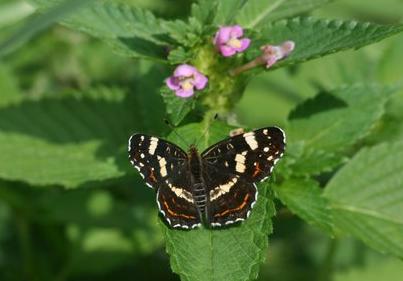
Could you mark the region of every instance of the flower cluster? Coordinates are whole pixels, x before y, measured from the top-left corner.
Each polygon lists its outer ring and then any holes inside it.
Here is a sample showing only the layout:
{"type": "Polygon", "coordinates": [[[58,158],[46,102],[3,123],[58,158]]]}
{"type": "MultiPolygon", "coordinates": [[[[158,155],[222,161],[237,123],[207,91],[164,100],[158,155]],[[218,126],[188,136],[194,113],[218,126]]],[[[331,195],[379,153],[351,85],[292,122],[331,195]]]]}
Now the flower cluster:
{"type": "MultiPolygon", "coordinates": [[[[174,72],[173,75],[166,79],[166,84],[170,89],[174,91],[177,96],[183,98],[187,98],[194,95],[195,90],[202,90],[207,86],[208,78],[191,65],[183,64],[177,67],[174,72]]],[[[248,38],[244,37],[244,30],[238,25],[232,26],[221,26],[214,36],[213,43],[217,51],[224,57],[231,57],[246,50],[250,46],[251,40],[248,38]]],[[[261,47],[262,55],[250,62],[231,71],[232,76],[252,68],[264,64],[269,68],[278,61],[288,56],[295,49],[295,43],[292,41],[287,41],[279,45],[265,45],[261,47]]]]}

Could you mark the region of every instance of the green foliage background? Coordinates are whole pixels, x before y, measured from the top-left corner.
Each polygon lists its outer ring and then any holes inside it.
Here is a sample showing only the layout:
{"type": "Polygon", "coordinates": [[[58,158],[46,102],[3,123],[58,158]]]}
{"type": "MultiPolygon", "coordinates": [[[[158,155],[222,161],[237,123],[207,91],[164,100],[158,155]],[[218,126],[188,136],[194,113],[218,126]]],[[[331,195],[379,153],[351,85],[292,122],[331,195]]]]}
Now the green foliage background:
{"type": "Polygon", "coordinates": [[[256,280],[400,280],[403,273],[403,146],[402,34],[403,0],[280,0],[276,1],[242,0],[201,1],[179,0],[121,1],[0,0],[0,280],[256,280]],[[154,194],[127,161],[127,138],[134,132],[143,132],[169,138],[182,146],[187,147],[162,121],[166,116],[178,127],[177,132],[190,143],[201,134],[216,111],[222,118],[213,124],[200,142],[200,150],[225,137],[234,125],[249,128],[277,125],[285,128],[288,144],[285,157],[279,163],[271,180],[259,185],[260,196],[250,218],[239,226],[220,230],[175,231],[165,226],[158,217],[154,194]],[[162,85],[176,64],[190,62],[209,76],[209,88],[190,101],[178,99],[162,85]],[[254,42],[245,54],[232,60],[223,60],[212,51],[210,38],[218,25],[240,23],[254,42]],[[263,43],[276,43],[293,39],[297,47],[290,57],[280,62],[271,70],[257,69],[236,78],[229,78],[227,70],[254,58],[263,43]]]}

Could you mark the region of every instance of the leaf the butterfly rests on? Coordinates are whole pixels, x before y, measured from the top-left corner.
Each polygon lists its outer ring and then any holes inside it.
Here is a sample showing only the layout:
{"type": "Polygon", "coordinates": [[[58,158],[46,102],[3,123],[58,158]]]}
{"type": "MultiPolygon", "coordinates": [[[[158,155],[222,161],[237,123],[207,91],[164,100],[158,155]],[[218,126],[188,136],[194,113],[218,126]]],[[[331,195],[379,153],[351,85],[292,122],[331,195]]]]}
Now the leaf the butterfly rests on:
{"type": "Polygon", "coordinates": [[[190,146],[188,154],[171,142],[151,136],[140,134],[134,134],[129,140],[129,159],[145,180],[146,184],[157,191],[157,203],[160,211],[170,226],[188,229],[200,226],[203,222],[207,227],[215,227],[232,224],[247,219],[257,199],[258,193],[255,183],[264,180],[270,176],[274,166],[284,153],[285,145],[285,134],[279,127],[268,127],[228,138],[213,145],[200,154],[194,145],[190,146]]]}

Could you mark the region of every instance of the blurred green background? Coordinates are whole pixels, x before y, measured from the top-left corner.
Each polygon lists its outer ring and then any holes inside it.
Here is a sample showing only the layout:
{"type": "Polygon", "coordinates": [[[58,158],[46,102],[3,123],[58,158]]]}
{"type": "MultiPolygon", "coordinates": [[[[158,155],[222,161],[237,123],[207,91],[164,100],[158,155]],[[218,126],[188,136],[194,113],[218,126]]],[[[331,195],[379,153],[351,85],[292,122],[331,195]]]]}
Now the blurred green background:
{"type": "MultiPolygon", "coordinates": [[[[130,171],[129,177],[88,188],[68,190],[59,187],[36,187],[19,182],[0,180],[0,280],[179,280],[178,276],[171,273],[168,257],[165,253],[162,234],[157,223],[157,213],[153,192],[142,185],[135,173],[130,171]]],[[[148,70],[156,69],[156,77],[164,77],[166,69],[148,62],[131,60],[114,54],[107,45],[84,34],[56,25],[39,34],[22,47],[0,60],[0,108],[11,105],[23,96],[36,100],[46,96],[57,96],[67,92],[80,91],[106,86],[126,89],[135,96],[138,91],[148,91],[150,96],[156,94],[162,78],[154,79],[148,70]]],[[[290,110],[298,103],[322,90],[330,90],[345,83],[376,82],[395,83],[403,81],[402,66],[403,36],[399,35],[357,51],[349,51],[299,65],[281,69],[258,76],[251,82],[235,111],[238,121],[251,127],[267,126],[272,124],[283,125],[290,110]]],[[[262,265],[259,280],[285,281],[292,280],[400,280],[403,273],[403,262],[373,251],[357,240],[348,237],[333,239],[294,216],[277,201],[278,214],[274,221],[274,233],[271,237],[266,263],[262,265]]],[[[401,22],[403,15],[403,0],[340,0],[332,3],[314,12],[317,17],[356,19],[388,24],[401,22]]],[[[0,0],[0,40],[6,39],[23,25],[25,20],[34,14],[34,8],[24,1],[12,0],[0,0]]],[[[192,0],[165,1],[161,0],[119,0],[150,9],[157,15],[166,18],[181,18],[188,14],[192,0]]],[[[403,104],[403,92],[389,105],[399,113],[403,104]]],[[[389,130],[399,131],[398,136],[403,136],[403,125],[397,124],[389,130]]]]}

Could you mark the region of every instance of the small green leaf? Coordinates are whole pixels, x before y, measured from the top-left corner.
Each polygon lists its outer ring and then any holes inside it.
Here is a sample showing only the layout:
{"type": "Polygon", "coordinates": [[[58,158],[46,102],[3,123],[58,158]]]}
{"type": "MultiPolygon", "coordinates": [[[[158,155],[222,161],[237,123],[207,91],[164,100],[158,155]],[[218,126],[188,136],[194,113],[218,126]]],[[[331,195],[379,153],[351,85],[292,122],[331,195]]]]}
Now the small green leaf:
{"type": "Polygon", "coordinates": [[[385,143],[372,148],[363,149],[331,179],[325,189],[324,196],[329,200],[335,224],[341,230],[351,234],[360,239],[370,246],[382,252],[390,253],[402,258],[403,254],[403,174],[403,141],[394,143],[385,143]]]}
{"type": "Polygon", "coordinates": [[[181,45],[191,47],[201,41],[200,35],[201,35],[203,29],[203,25],[198,21],[194,18],[189,18],[189,21],[186,22],[182,20],[166,21],[163,25],[164,30],[168,33],[171,38],[181,45]]]}
{"type": "Polygon", "coordinates": [[[303,146],[302,152],[297,155],[298,159],[295,163],[295,171],[310,173],[317,173],[328,170],[340,163],[352,147],[356,143],[369,135],[374,126],[381,118],[384,113],[385,104],[390,97],[393,89],[374,85],[372,86],[357,85],[345,87],[330,93],[322,93],[298,106],[290,115],[290,120],[288,129],[286,130],[290,146],[294,146],[298,143],[303,146]]]}
{"type": "Polygon", "coordinates": [[[324,56],[333,53],[353,48],[357,49],[366,45],[377,42],[400,32],[403,30],[403,25],[381,25],[369,23],[361,23],[354,21],[350,21],[334,20],[334,21],[309,18],[293,18],[295,19],[283,20],[262,26],[261,32],[259,32],[259,38],[254,38],[253,42],[247,53],[251,59],[261,54],[260,47],[267,44],[278,44],[289,39],[296,43],[295,48],[290,56],[274,65],[271,69],[286,65],[297,63],[324,56]]]}
{"type": "MultiPolygon", "coordinates": [[[[186,231],[175,230],[168,228],[165,224],[161,224],[165,235],[167,251],[169,254],[173,271],[180,275],[182,280],[200,281],[227,280],[236,281],[256,279],[260,265],[264,261],[268,245],[267,235],[272,232],[271,218],[275,212],[268,184],[259,184],[259,194],[257,203],[253,209],[250,217],[239,225],[227,228],[221,228],[212,230],[203,228],[186,231]]],[[[187,140],[201,139],[199,143],[200,150],[211,144],[228,136],[230,128],[226,125],[216,122],[211,125],[209,132],[203,135],[206,125],[192,124],[179,128],[176,132],[187,140]]],[[[176,136],[172,135],[171,139],[183,144],[176,136]]]]}
{"type": "Polygon", "coordinates": [[[278,20],[284,18],[288,18],[314,9],[320,6],[329,2],[331,0],[275,0],[271,1],[257,0],[248,0],[239,10],[237,14],[235,22],[246,28],[252,29],[270,21],[278,20]]]}
{"type": "Polygon", "coordinates": [[[195,96],[188,98],[183,98],[176,96],[174,92],[166,87],[161,88],[161,94],[166,105],[166,111],[168,115],[170,121],[173,125],[177,125],[195,108],[196,102],[196,98],[195,96]]]}
{"type": "Polygon", "coordinates": [[[181,47],[177,47],[177,48],[170,51],[168,57],[169,62],[174,65],[179,64],[186,62],[188,62],[191,58],[191,53],[186,51],[185,49],[181,47]]]}
{"type": "Polygon", "coordinates": [[[322,192],[317,181],[311,179],[293,178],[273,187],[276,195],[291,211],[309,223],[317,226],[331,235],[333,235],[333,228],[332,217],[328,205],[327,199],[322,196],[322,192]]]}
{"type": "Polygon", "coordinates": [[[198,1],[197,5],[196,3],[192,4],[191,12],[191,16],[195,18],[197,20],[202,24],[210,24],[216,13],[217,9],[218,2],[217,1],[209,0],[198,0],[198,1]]]}
{"type": "Polygon", "coordinates": [[[237,14],[233,11],[238,11],[249,1],[245,0],[220,0],[217,4],[217,11],[213,23],[219,26],[222,25],[231,24],[235,24],[238,23],[234,20],[237,14]]]}

